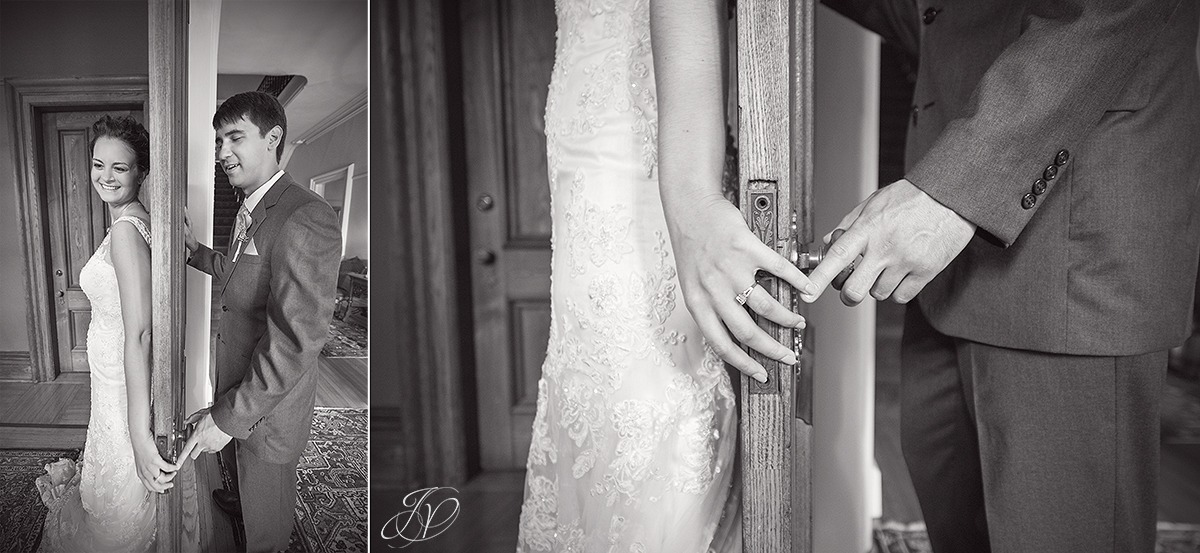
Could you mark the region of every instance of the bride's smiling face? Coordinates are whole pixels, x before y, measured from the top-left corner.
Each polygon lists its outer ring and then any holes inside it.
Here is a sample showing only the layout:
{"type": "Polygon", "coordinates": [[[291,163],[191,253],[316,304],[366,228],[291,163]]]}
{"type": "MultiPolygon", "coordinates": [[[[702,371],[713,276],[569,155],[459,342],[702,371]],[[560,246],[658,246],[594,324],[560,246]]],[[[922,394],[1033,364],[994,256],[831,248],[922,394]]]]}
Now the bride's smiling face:
{"type": "Polygon", "coordinates": [[[94,146],[91,164],[91,182],[102,200],[111,205],[122,205],[137,199],[144,176],[137,166],[135,152],[123,141],[106,135],[97,139],[94,146]]]}

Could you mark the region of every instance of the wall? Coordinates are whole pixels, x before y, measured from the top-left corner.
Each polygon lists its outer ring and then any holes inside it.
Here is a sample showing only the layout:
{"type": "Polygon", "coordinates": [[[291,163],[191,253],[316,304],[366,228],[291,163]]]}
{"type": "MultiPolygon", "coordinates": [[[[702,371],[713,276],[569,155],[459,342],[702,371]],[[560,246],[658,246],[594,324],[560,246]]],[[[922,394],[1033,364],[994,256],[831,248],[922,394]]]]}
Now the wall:
{"type": "Polygon", "coordinates": [[[314,140],[297,146],[287,163],[286,171],[300,184],[306,186],[313,177],[345,166],[351,163],[355,164],[355,182],[351,195],[350,226],[347,232],[346,258],[357,257],[368,259],[369,248],[368,125],[367,110],[364,110],[314,140]]]}
{"type": "MultiPolygon", "coordinates": [[[[26,1],[4,0],[0,5],[0,78],[35,78],[112,75],[145,75],[148,70],[148,28],[147,5],[144,1],[26,1]]],[[[11,99],[5,85],[0,116],[0,190],[0,263],[0,312],[0,351],[28,351],[28,338],[24,261],[17,207],[14,131],[9,111],[11,99]]]]}
{"type": "MultiPolygon", "coordinates": [[[[815,368],[814,381],[813,551],[820,553],[860,553],[870,551],[872,520],[882,512],[880,475],[874,461],[874,395],[875,305],[872,299],[850,309],[841,304],[836,290],[829,288],[809,311],[808,319],[814,331],[815,368]]],[[[879,39],[823,6],[817,9],[816,36],[814,181],[815,231],[817,238],[832,230],[844,215],[876,189],[878,177],[878,101],[879,39]]]]}
{"type": "MultiPolygon", "coordinates": [[[[216,112],[219,35],[219,26],[222,4],[220,0],[189,3],[188,114],[188,175],[186,204],[194,235],[200,243],[213,245],[213,214],[215,179],[214,167],[215,155],[214,149],[215,133],[211,123],[212,114],[216,112]]],[[[190,268],[186,270],[186,318],[188,322],[185,329],[185,412],[190,414],[211,404],[215,385],[215,374],[211,353],[212,293],[211,276],[190,268]]]]}

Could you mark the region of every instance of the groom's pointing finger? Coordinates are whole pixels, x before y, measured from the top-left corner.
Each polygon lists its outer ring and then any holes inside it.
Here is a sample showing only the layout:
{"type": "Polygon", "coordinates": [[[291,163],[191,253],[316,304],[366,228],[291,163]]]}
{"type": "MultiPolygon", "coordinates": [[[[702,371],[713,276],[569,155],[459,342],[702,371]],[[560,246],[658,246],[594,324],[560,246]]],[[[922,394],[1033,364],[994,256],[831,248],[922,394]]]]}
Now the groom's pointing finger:
{"type": "Polygon", "coordinates": [[[852,225],[846,232],[835,238],[821,261],[809,275],[810,281],[817,287],[818,295],[847,267],[855,260],[865,247],[866,237],[852,225]]]}
{"type": "MultiPolygon", "coordinates": [[[[193,453],[196,448],[197,440],[197,436],[193,433],[188,439],[180,453],[176,458],[176,468],[193,453]]],[[[195,451],[195,453],[192,457],[192,459],[198,458],[199,451],[195,451]]]]}

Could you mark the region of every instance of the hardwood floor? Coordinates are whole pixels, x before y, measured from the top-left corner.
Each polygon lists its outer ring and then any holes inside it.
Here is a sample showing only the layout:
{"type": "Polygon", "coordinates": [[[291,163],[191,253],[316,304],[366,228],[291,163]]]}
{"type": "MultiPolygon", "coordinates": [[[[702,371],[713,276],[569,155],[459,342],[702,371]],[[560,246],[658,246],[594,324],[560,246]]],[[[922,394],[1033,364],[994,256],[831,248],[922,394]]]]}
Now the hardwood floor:
{"type": "Polygon", "coordinates": [[[65,374],[54,382],[46,383],[18,382],[0,382],[0,443],[9,448],[69,449],[81,447],[85,439],[89,414],[90,394],[90,384],[88,374],[65,374]]]}
{"type": "MultiPolygon", "coordinates": [[[[19,382],[0,382],[0,444],[7,448],[46,449],[69,449],[83,447],[90,410],[90,383],[86,374],[67,374],[53,382],[43,383],[19,382]]],[[[368,358],[330,358],[320,357],[316,401],[317,407],[354,408],[368,408],[368,358]]]]}

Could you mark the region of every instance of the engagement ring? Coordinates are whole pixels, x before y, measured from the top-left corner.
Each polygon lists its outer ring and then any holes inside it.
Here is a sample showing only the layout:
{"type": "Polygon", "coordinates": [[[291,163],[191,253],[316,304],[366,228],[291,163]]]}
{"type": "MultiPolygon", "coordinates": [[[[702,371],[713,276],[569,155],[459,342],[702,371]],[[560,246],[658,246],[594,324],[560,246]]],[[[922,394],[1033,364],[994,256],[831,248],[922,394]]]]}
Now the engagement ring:
{"type": "Polygon", "coordinates": [[[744,306],[747,302],[750,295],[753,291],[757,285],[757,282],[735,296],[735,298],[739,305],[744,306]]]}

